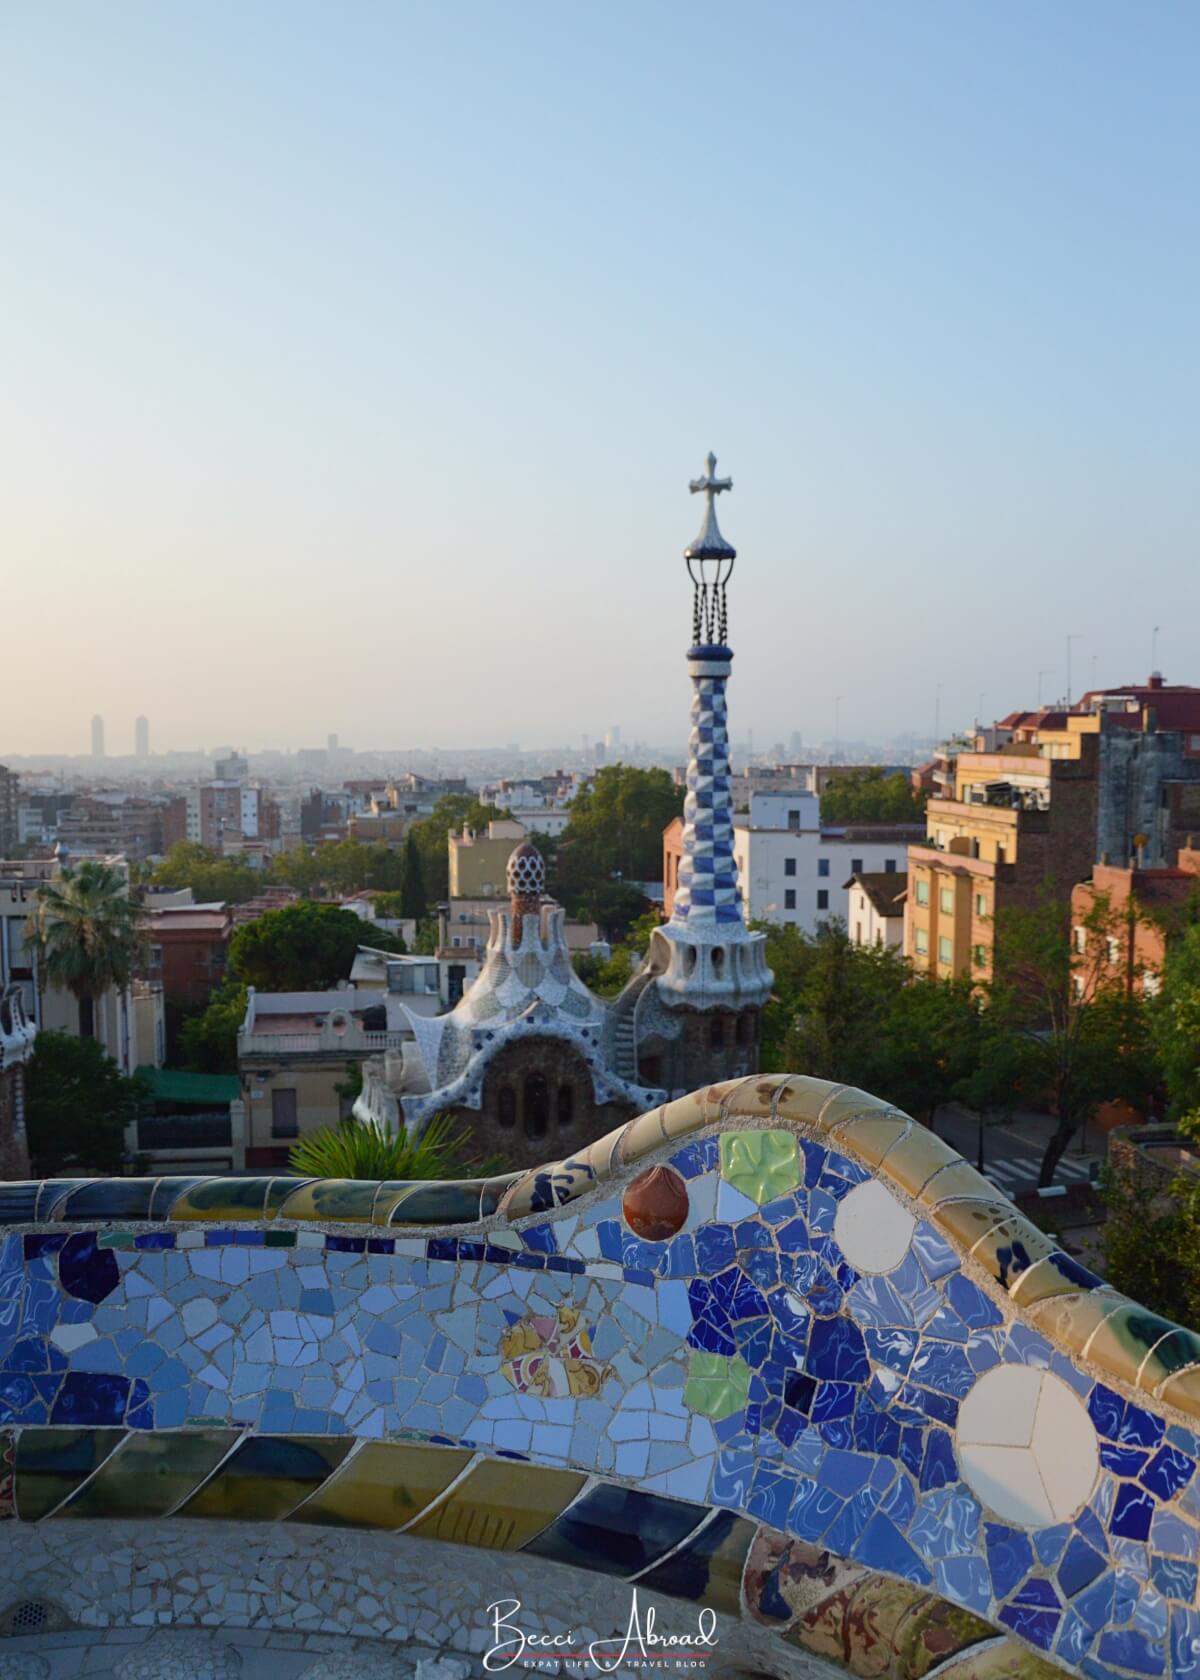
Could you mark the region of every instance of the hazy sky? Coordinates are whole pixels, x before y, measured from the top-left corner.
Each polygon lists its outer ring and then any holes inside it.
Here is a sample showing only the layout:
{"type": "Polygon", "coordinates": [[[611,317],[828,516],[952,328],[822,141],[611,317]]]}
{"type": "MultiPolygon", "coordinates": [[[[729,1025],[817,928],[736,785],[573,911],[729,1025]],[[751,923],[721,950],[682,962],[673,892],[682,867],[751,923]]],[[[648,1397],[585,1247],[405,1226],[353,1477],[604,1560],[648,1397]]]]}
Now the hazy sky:
{"type": "Polygon", "coordinates": [[[1168,678],[1198,682],[1200,6],[1099,0],[571,4],[9,0],[0,6],[0,141],[4,158],[0,384],[1,752],[86,751],[90,713],[106,715],[109,751],[130,751],[134,714],[149,713],[155,746],[318,743],[332,729],[351,745],[558,743],[619,723],[627,736],[680,740],[686,729],[689,604],[681,550],[700,519],[687,485],[710,447],[736,482],[721,519],[741,552],[731,594],[732,724],[761,740],[830,736],[838,694],[843,737],[932,730],[938,681],[943,727],[1010,709],[1065,687],[1064,635],[1075,632],[1075,688],[1145,676],[1154,624],[1168,678]]]}

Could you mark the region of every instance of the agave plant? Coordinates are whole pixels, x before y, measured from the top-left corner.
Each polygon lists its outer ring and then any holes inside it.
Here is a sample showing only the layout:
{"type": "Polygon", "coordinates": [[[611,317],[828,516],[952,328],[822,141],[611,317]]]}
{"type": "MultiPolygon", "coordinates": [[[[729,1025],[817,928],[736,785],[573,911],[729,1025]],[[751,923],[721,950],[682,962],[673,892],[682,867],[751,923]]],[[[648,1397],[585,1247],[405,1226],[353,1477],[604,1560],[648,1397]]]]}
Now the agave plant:
{"type": "Polygon", "coordinates": [[[352,1117],[337,1126],[321,1127],[301,1137],[289,1152],[291,1170],[305,1176],[370,1180],[443,1180],[459,1177],[482,1164],[467,1157],[470,1133],[445,1114],[433,1117],[419,1139],[414,1141],[402,1133],[385,1135],[375,1125],[352,1117]]]}

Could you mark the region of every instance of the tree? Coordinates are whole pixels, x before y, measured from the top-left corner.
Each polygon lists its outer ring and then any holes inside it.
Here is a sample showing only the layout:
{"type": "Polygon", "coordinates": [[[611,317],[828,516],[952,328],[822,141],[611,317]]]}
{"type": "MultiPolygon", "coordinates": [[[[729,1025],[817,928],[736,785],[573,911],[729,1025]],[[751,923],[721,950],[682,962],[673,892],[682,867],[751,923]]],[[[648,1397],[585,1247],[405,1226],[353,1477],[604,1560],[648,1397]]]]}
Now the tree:
{"type": "Polygon", "coordinates": [[[427,915],[427,906],[421,850],[414,834],[410,831],[406,838],[403,861],[400,916],[419,921],[427,915]]]}
{"type": "Polygon", "coordinates": [[[471,1135],[449,1116],[437,1115],[432,1118],[419,1139],[414,1141],[404,1133],[384,1134],[376,1126],[353,1117],[334,1127],[321,1127],[302,1136],[290,1151],[289,1164],[294,1172],[307,1176],[368,1180],[439,1180],[460,1177],[464,1171],[482,1165],[466,1157],[471,1135]]]}
{"type": "Polygon", "coordinates": [[[1200,925],[1188,925],[1173,944],[1168,946],[1158,995],[1149,1001],[1147,1008],[1152,1040],[1164,1076],[1170,1113],[1174,1119],[1200,1108],[1200,925]]]}
{"type": "Polygon", "coordinates": [[[984,1037],[983,1000],[969,981],[914,975],[894,991],[885,1018],[877,1052],[879,1092],[933,1128],[938,1108],[949,1101],[963,1100],[978,1066],[984,1037]]]}
{"type": "Polygon", "coordinates": [[[1115,1163],[1111,1155],[1100,1184],[1108,1215],[1102,1229],[1105,1281],[1151,1311],[1188,1326],[1200,1324],[1200,1180],[1193,1172],[1183,1172],[1168,1184],[1138,1159],[1128,1167],[1115,1163]]]}
{"type": "Polygon", "coordinates": [[[764,1011],[761,1062],[763,1072],[794,1072],[879,1089],[888,1074],[883,1048],[886,1021],[910,970],[895,949],[852,945],[839,921],[823,924],[814,937],[790,926],[767,925],[767,961],[775,976],[772,998],[764,1011]]]}
{"type": "Polygon", "coordinates": [[[580,919],[594,921],[605,937],[621,945],[644,913],[645,899],[640,889],[624,881],[600,879],[591,890],[576,899],[576,913],[580,919]]]}
{"type": "Polygon", "coordinates": [[[255,896],[261,889],[263,876],[236,858],[225,858],[196,842],[184,840],[176,843],[149,875],[150,885],[178,890],[190,888],[197,903],[212,902],[241,903],[255,896]]]}
{"type": "MultiPolygon", "coordinates": [[[[352,912],[333,905],[303,902],[270,911],[237,929],[229,943],[229,978],[262,991],[315,991],[331,989],[348,977],[359,945],[366,942],[363,921],[352,912]]],[[[377,950],[403,950],[403,942],[380,928],[371,932],[370,942],[377,950]]]]}
{"type": "Polygon", "coordinates": [[[473,795],[451,794],[442,796],[435,804],[431,815],[413,824],[408,832],[421,858],[421,877],[427,905],[445,901],[449,895],[449,874],[447,836],[452,829],[460,831],[465,826],[477,831],[485,830],[489,822],[503,818],[506,814],[495,806],[482,804],[473,795]]]}
{"type": "Polygon", "coordinates": [[[232,1073],[237,1071],[237,1033],[245,1017],[247,1000],[246,986],[235,979],[227,979],[212,994],[203,1012],[186,1018],[179,1028],[179,1042],[187,1067],[193,1071],[207,1073],[232,1073]]]}
{"type": "Polygon", "coordinates": [[[1154,1086],[1145,1013],[1139,999],[1108,971],[1106,944],[1127,921],[1100,895],[1086,917],[1082,951],[1072,939],[1060,903],[1048,888],[1041,901],[1033,907],[1009,907],[997,917],[995,975],[988,998],[996,1027],[1024,1040],[1023,1060],[1029,1085],[1049,1106],[1058,1121],[1042,1161],[1038,1185],[1047,1187],[1071,1138],[1102,1101],[1120,1099],[1144,1107],[1154,1086]]]}
{"type": "Polygon", "coordinates": [[[914,789],[908,776],[900,772],[886,774],[881,767],[867,767],[843,773],[826,783],[820,799],[821,821],[832,823],[876,822],[913,823],[923,821],[927,796],[914,789]]]}
{"type": "Polygon", "coordinates": [[[623,906],[609,889],[616,884],[661,879],[663,830],[682,811],[684,792],[663,769],[645,770],[619,764],[601,768],[590,785],[580,790],[571,807],[570,820],[559,845],[553,890],[573,915],[590,915],[605,925],[605,918],[632,920],[639,912],[626,892],[623,906]]]}
{"type": "Polygon", "coordinates": [[[71,1174],[113,1174],[119,1171],[124,1157],[124,1128],[148,1110],[151,1090],[142,1076],[124,1077],[94,1038],[77,1038],[65,1033],[42,1031],[38,1036],[26,1072],[26,1105],[28,1136],[33,1175],[40,1178],[71,1174]]]}
{"type": "Polygon", "coordinates": [[[60,882],[46,882],[38,888],[36,906],[27,928],[38,959],[41,983],[68,990],[78,1001],[80,1037],[95,1037],[95,1003],[110,987],[124,988],[130,984],[141,947],[136,908],[129,896],[128,883],[120,870],[97,861],[85,861],[72,871],[65,871],[60,882]]]}

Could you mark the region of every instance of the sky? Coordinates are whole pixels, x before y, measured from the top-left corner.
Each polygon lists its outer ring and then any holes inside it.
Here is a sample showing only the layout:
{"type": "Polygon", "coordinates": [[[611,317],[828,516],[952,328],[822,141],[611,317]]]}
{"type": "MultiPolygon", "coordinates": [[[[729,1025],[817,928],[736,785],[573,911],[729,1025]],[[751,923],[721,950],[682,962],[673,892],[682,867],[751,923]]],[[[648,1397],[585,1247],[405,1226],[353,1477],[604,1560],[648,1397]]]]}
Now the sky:
{"type": "Polygon", "coordinates": [[[1153,644],[1169,680],[1200,682],[1200,435],[1199,9],[1191,1],[1030,0],[593,5],[274,0],[10,0],[0,5],[0,145],[5,160],[0,258],[0,754],[86,751],[92,712],[106,716],[109,752],[131,751],[135,714],[149,715],[154,747],[318,745],[331,730],[354,747],[577,744],[583,732],[676,742],[686,735],[689,595],[682,552],[702,512],[686,486],[711,448],[736,485],[719,514],[740,555],[730,590],[731,728],[761,741],[927,735],[1064,692],[1069,634],[1075,689],[1145,678],[1153,644]]]}

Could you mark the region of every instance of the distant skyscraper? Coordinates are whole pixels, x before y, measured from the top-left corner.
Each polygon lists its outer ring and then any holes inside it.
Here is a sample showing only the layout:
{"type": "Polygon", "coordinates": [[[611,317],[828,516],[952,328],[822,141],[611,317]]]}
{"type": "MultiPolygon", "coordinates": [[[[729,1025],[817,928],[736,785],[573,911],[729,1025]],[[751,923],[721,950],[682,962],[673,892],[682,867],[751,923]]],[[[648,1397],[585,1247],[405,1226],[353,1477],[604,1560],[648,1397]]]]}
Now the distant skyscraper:
{"type": "Polygon", "coordinates": [[[339,750],[339,738],[337,733],[330,733],[327,737],[327,751],[332,754],[339,750]]]}
{"type": "Polygon", "coordinates": [[[148,757],[150,752],[149,739],[149,721],[144,715],[138,717],[135,721],[135,754],[140,760],[148,757]]]}
{"type": "Polygon", "coordinates": [[[98,714],[93,716],[91,723],[91,755],[95,758],[103,758],[105,754],[105,738],[103,717],[98,714]]]}

